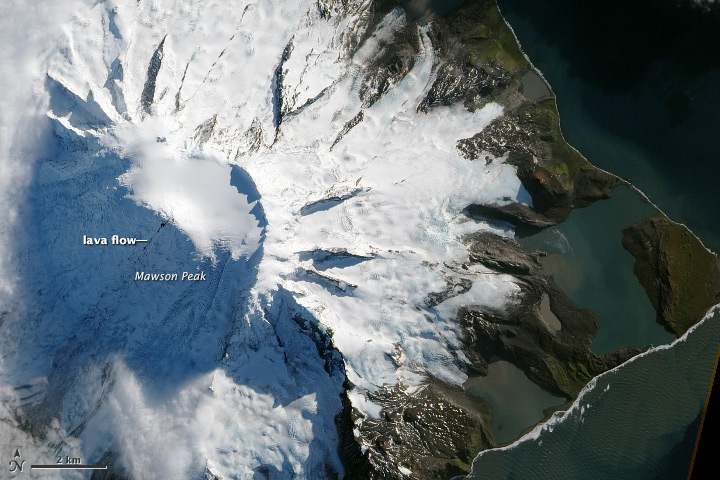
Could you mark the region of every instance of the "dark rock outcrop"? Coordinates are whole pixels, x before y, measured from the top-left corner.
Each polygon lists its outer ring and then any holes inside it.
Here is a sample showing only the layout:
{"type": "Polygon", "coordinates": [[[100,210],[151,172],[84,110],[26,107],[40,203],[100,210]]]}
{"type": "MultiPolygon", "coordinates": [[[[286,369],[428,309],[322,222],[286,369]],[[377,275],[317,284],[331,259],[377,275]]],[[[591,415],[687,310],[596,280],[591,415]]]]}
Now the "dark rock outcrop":
{"type": "Polygon", "coordinates": [[[164,44],[167,37],[165,36],[159,44],[152,56],[148,66],[146,79],[143,90],[141,94],[141,106],[146,113],[150,113],[150,109],[153,104],[156,86],[156,80],[160,70],[164,53],[164,44]]]}
{"type": "Polygon", "coordinates": [[[515,111],[496,120],[481,132],[470,138],[458,141],[458,149],[467,159],[479,159],[486,151],[496,157],[507,156],[507,161],[516,167],[518,176],[532,198],[534,215],[527,210],[513,212],[518,221],[538,225],[558,223],[566,219],[572,209],[586,207],[598,200],[609,198],[614,187],[622,183],[620,179],[594,167],[576,151],[565,142],[560,132],[558,115],[554,99],[546,99],[535,103],[529,103],[518,107],[515,111]]]}
{"type": "Polygon", "coordinates": [[[380,418],[365,418],[361,421],[359,429],[362,436],[368,442],[367,457],[371,465],[370,479],[424,479],[447,478],[468,473],[477,451],[496,446],[490,424],[490,408],[488,404],[460,389],[446,384],[438,379],[429,379],[428,384],[413,392],[403,390],[396,386],[383,388],[369,395],[369,400],[382,407],[380,418]]]}
{"type": "Polygon", "coordinates": [[[572,400],[593,377],[645,350],[644,348],[626,348],[600,357],[592,351],[592,342],[600,325],[596,313],[574,306],[551,277],[542,276],[538,253],[525,252],[517,242],[490,234],[483,233],[466,237],[466,241],[470,243],[471,261],[480,263],[499,272],[512,273],[518,278],[521,290],[517,303],[507,312],[491,312],[470,308],[460,309],[459,320],[464,330],[468,356],[474,369],[481,375],[492,357],[499,357],[512,363],[522,369],[531,380],[548,390],[572,400]],[[543,316],[539,306],[544,295],[548,296],[550,310],[560,323],[560,329],[554,330],[543,316]]]}

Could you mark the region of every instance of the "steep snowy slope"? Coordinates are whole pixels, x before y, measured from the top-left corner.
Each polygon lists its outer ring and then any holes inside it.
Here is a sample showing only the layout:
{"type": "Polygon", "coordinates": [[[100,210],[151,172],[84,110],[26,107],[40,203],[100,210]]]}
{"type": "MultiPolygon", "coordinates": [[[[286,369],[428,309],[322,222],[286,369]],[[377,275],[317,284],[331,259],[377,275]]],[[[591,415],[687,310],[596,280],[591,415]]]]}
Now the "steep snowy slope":
{"type": "Polygon", "coordinates": [[[494,101],[472,111],[459,104],[418,109],[439,74],[427,27],[408,22],[403,10],[365,1],[284,1],[226,2],[117,0],[81,4],[46,57],[43,87],[49,99],[47,115],[54,132],[47,157],[34,165],[12,238],[13,274],[19,279],[11,306],[3,314],[1,384],[8,387],[7,407],[19,425],[3,424],[3,447],[20,442],[33,462],[46,463],[57,453],[110,464],[115,472],[134,478],[199,478],[204,474],[227,478],[332,478],[344,471],[338,448],[349,427],[340,420],[351,408],[373,419],[381,408],[367,397],[382,388],[414,393],[430,376],[458,386],[467,378],[456,313],[461,306],[477,306],[502,312],[519,291],[515,278],[478,265],[462,269],[469,255],[459,236],[481,230],[512,237],[511,226],[471,219],[462,213],[470,204],[532,204],[513,167],[487,153],[487,161],[471,162],[456,150],[457,141],[475,135],[505,111],[494,101]],[[206,281],[139,282],[136,273],[205,273],[206,281]],[[378,66],[399,36],[407,37],[405,63],[384,72],[378,66]],[[133,246],[84,245],[82,238],[116,235],[149,240],[133,246]],[[441,303],[427,301],[436,292],[447,292],[441,303]]]}

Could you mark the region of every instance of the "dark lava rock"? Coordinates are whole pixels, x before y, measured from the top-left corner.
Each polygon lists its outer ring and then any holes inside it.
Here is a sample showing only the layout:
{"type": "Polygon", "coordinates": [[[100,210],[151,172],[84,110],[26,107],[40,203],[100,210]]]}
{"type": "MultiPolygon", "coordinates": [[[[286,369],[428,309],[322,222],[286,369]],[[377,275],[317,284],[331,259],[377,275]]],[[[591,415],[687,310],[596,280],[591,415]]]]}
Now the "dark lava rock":
{"type": "Polygon", "coordinates": [[[143,90],[141,94],[141,105],[146,113],[150,113],[150,111],[154,98],[157,76],[161,67],[163,58],[164,51],[163,49],[166,35],[159,44],[154,53],[149,63],[147,73],[146,79],[143,90]]]}
{"type": "Polygon", "coordinates": [[[347,122],[337,136],[330,148],[331,151],[342,139],[348,132],[358,124],[364,120],[364,112],[361,110],[355,117],[347,122]]]}
{"type": "Polygon", "coordinates": [[[495,91],[504,89],[510,80],[507,75],[493,75],[468,63],[460,61],[442,66],[439,71],[436,79],[429,91],[418,107],[418,111],[427,113],[431,108],[441,105],[450,105],[460,101],[470,111],[474,111],[485,103],[483,99],[487,98],[495,91]]]}
{"type": "Polygon", "coordinates": [[[534,215],[526,208],[516,207],[515,212],[505,212],[495,207],[496,214],[513,216],[515,222],[524,222],[540,226],[564,221],[573,209],[588,206],[597,200],[609,198],[613,188],[623,182],[618,178],[594,167],[575,150],[564,141],[559,126],[559,119],[554,99],[546,99],[535,103],[524,104],[515,111],[497,119],[481,132],[470,138],[459,141],[457,147],[461,154],[471,160],[480,158],[485,151],[496,157],[508,156],[508,163],[516,166],[518,176],[532,198],[534,215]]]}
{"type": "Polygon", "coordinates": [[[468,308],[461,309],[458,316],[465,334],[466,354],[473,367],[482,372],[492,356],[499,357],[512,363],[522,369],[531,380],[546,389],[570,400],[574,399],[582,388],[595,376],[621,363],[646,349],[640,348],[627,348],[601,356],[592,352],[592,341],[597,332],[599,321],[596,313],[575,306],[551,278],[541,275],[538,253],[525,252],[517,242],[491,234],[485,233],[466,237],[466,241],[470,243],[471,261],[477,262],[501,272],[515,271],[522,289],[516,306],[503,314],[468,308]],[[545,322],[539,308],[544,294],[548,296],[550,308],[562,327],[556,332],[545,322]]]}
{"type": "MultiPolygon", "coordinates": [[[[467,360],[464,369],[469,376],[486,375],[488,362],[499,358],[510,362],[523,370],[530,380],[547,390],[567,398],[569,404],[592,378],[622,363],[646,349],[642,348],[626,348],[603,356],[592,352],[592,342],[598,330],[599,322],[596,313],[574,306],[553,280],[542,275],[540,260],[543,252],[526,252],[515,240],[484,232],[464,236],[462,240],[468,245],[470,264],[482,264],[498,274],[513,274],[517,279],[521,290],[512,307],[505,311],[480,310],[476,307],[461,308],[457,317],[462,329],[463,352],[467,360]],[[561,326],[555,330],[543,317],[540,306],[544,296],[548,299],[550,310],[561,326]]],[[[447,478],[468,473],[473,457],[481,450],[495,447],[491,408],[485,401],[431,376],[426,385],[415,391],[406,391],[398,386],[386,386],[368,396],[369,400],[381,407],[379,418],[364,417],[357,412],[355,416],[356,440],[366,447],[363,457],[369,462],[368,478],[386,479],[425,478],[447,478]]],[[[470,287],[462,282],[449,280],[447,289],[432,300],[438,303],[470,287]]]]}
{"type": "Polygon", "coordinates": [[[471,396],[460,388],[451,386],[437,379],[430,379],[428,384],[413,392],[402,390],[399,386],[385,387],[368,395],[370,400],[382,407],[380,418],[367,417],[358,422],[360,435],[367,448],[366,455],[372,467],[368,478],[375,479],[444,479],[468,473],[472,462],[478,451],[496,446],[490,424],[490,406],[481,399],[471,396]]]}
{"type": "Polygon", "coordinates": [[[532,197],[533,207],[518,205],[500,207],[496,205],[473,205],[476,214],[480,210],[490,217],[516,224],[525,224],[542,227],[564,221],[573,209],[587,206],[597,200],[611,197],[611,190],[623,181],[593,166],[563,139],[554,95],[534,100],[523,95],[522,77],[532,69],[498,10],[495,2],[490,0],[474,0],[432,22],[428,35],[436,54],[436,79],[417,109],[424,113],[437,106],[461,102],[467,110],[474,111],[493,101],[502,104],[506,113],[473,137],[458,141],[457,150],[469,160],[481,159],[487,152],[495,157],[507,157],[510,164],[516,167],[519,178],[532,197]]]}
{"type": "Polygon", "coordinates": [[[431,308],[436,306],[450,298],[467,293],[472,287],[472,282],[467,279],[460,278],[453,276],[449,276],[445,278],[446,282],[446,287],[443,291],[430,293],[426,299],[426,305],[431,308]]]}
{"type": "MultiPolygon", "coordinates": [[[[457,150],[469,161],[506,157],[532,198],[532,207],[515,203],[467,206],[465,215],[504,222],[520,227],[543,228],[565,220],[572,210],[611,196],[612,189],[623,181],[594,167],[564,141],[554,97],[533,100],[523,95],[522,76],[532,69],[493,0],[468,0],[460,7],[432,21],[427,32],[435,55],[435,79],[416,109],[420,112],[459,103],[472,112],[494,101],[502,105],[505,113],[481,132],[457,143],[457,150]]],[[[552,279],[541,274],[540,253],[524,251],[516,241],[485,233],[467,236],[462,239],[468,246],[470,264],[480,264],[492,271],[481,274],[508,274],[516,277],[521,289],[510,311],[489,311],[470,306],[459,310],[457,319],[463,331],[463,367],[468,375],[486,375],[488,362],[499,357],[519,367],[533,382],[572,401],[583,387],[595,376],[642,352],[644,348],[628,348],[601,356],[592,352],[592,341],[600,325],[596,313],[575,307],[552,279]],[[546,322],[540,307],[545,300],[561,327],[546,322]]],[[[341,455],[346,463],[346,478],[401,479],[445,479],[468,473],[473,459],[480,450],[496,446],[491,425],[491,412],[488,403],[437,378],[428,378],[427,384],[414,393],[399,386],[384,386],[367,397],[381,408],[379,418],[364,417],[358,410],[344,411],[341,423],[344,437],[341,455]],[[362,455],[349,439],[351,421],[354,426],[354,443],[363,447],[362,455]]],[[[359,90],[366,109],[405,77],[412,68],[421,45],[416,22],[410,19],[380,50],[364,70],[359,90]]],[[[471,271],[465,264],[467,274],[448,276],[445,290],[429,295],[421,308],[432,309],[439,304],[472,288],[471,271]]],[[[371,36],[384,15],[397,6],[397,2],[381,1],[373,3],[366,15],[367,27],[352,48],[360,46],[371,36]]],[[[335,142],[365,118],[362,111],[347,124],[335,142]]]]}
{"type": "Polygon", "coordinates": [[[515,203],[500,206],[494,203],[492,204],[477,204],[469,205],[464,212],[468,217],[478,219],[494,220],[507,223],[516,227],[530,227],[538,229],[553,225],[556,223],[526,205],[515,203]]]}
{"type": "Polygon", "coordinates": [[[498,101],[508,108],[513,109],[521,103],[523,96],[519,93],[521,82],[519,78],[531,68],[493,1],[485,0],[467,1],[459,8],[432,22],[428,34],[437,58],[437,76],[426,96],[419,104],[418,111],[425,112],[436,106],[462,103],[471,113],[492,101],[498,101]]]}
{"type": "Polygon", "coordinates": [[[539,262],[540,253],[525,253],[516,241],[485,232],[468,235],[464,238],[465,242],[470,243],[470,261],[482,264],[498,272],[519,275],[526,275],[539,272],[541,266],[539,262]]]}
{"type": "MultiPolygon", "coordinates": [[[[417,22],[411,21],[406,23],[404,27],[393,32],[393,37],[389,42],[381,44],[378,54],[367,64],[359,92],[364,108],[370,107],[384,94],[401,81],[414,66],[416,56],[420,51],[420,41],[417,22]]],[[[395,5],[391,2],[375,2],[373,18],[367,31],[371,32],[379,22],[395,5]]]]}

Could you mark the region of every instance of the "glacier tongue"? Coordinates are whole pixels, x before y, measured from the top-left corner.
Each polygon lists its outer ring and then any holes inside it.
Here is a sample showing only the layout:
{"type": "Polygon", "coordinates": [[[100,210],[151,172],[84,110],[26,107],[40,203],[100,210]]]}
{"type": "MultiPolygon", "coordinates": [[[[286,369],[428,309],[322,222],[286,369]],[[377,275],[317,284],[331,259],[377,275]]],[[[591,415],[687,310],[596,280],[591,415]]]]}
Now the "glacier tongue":
{"type": "MultiPolygon", "coordinates": [[[[457,385],[466,379],[455,312],[465,304],[503,309],[519,289],[510,276],[458,270],[469,254],[458,236],[480,230],[511,236],[510,228],[467,219],[461,212],[469,204],[529,201],[513,168],[499,158],[490,163],[468,161],[457,154],[456,141],[476,134],[504,111],[494,102],[472,113],[455,104],[419,113],[417,107],[435,78],[437,64],[425,27],[417,27],[418,51],[408,72],[374,102],[362,102],[360,90],[374,63],[398,31],[409,28],[402,10],[392,10],[374,25],[370,2],[227,2],[114,0],[78,8],[47,62],[49,118],[58,137],[55,153],[37,164],[21,216],[34,220],[19,229],[15,267],[21,279],[4,331],[17,327],[34,333],[3,339],[2,389],[33,384],[33,396],[15,400],[16,415],[40,426],[32,434],[45,441],[46,452],[59,448],[92,461],[110,453],[118,469],[136,478],[197,478],[207,470],[228,478],[250,478],[257,473],[285,477],[321,478],[342,470],[337,423],[348,378],[352,406],[372,417],[380,411],[364,394],[386,386],[419,387],[429,375],[457,385]],[[143,234],[150,242],[133,250],[84,248],[77,239],[84,234],[143,234]],[[209,281],[192,285],[132,282],[135,272],[206,271],[209,281]],[[450,276],[473,285],[439,306],[429,306],[428,295],[445,290],[450,276]],[[307,252],[341,252],[363,261],[333,262],[321,270],[307,252]],[[231,178],[236,168],[250,176],[241,186],[231,178]]],[[[2,445],[26,434],[16,428],[2,438],[2,445]]]]}

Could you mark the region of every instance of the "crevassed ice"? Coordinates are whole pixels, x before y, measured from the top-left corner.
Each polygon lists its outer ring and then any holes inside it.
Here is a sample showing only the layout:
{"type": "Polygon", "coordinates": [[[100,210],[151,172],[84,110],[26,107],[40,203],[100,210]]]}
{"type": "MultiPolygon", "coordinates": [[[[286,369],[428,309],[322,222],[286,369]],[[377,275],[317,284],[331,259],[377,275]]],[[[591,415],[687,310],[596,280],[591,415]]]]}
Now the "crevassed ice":
{"type": "MultiPolygon", "coordinates": [[[[109,358],[115,381],[108,392],[80,379],[64,393],[61,416],[49,431],[61,439],[89,414],[93,418],[67,443],[88,458],[113,447],[121,466],[146,478],[168,478],[206,469],[230,477],[250,477],[259,467],[310,477],[327,461],[340,471],[334,417],[338,413],[340,380],[334,376],[314,392],[303,383],[319,382],[323,367],[309,368],[301,357],[309,350],[289,317],[304,309],[332,338],[355,390],[349,394],[354,406],[374,416],[380,411],[364,397],[367,391],[394,384],[420,385],[428,373],[458,385],[466,379],[458,363],[459,331],[453,317],[460,306],[474,304],[502,309],[518,288],[507,275],[471,275],[453,268],[468,258],[459,235],[483,229],[510,236],[513,232],[467,219],[460,212],[470,203],[530,202],[513,169],[500,159],[489,165],[460,158],[455,148],[457,140],[474,135],[503,113],[503,107],[493,103],[472,114],[459,106],[433,108],[429,114],[417,112],[416,107],[434,79],[436,62],[426,31],[420,29],[421,49],[409,74],[369,108],[363,108],[358,91],[367,67],[406,19],[400,10],[391,11],[351,57],[347,38],[362,31],[368,2],[349,2],[346,12],[322,18],[314,1],[201,2],[192,0],[141,2],[118,0],[86,5],[75,11],[47,62],[48,114],[61,141],[76,148],[96,144],[97,162],[112,161],[111,153],[127,161],[127,168],[109,182],[127,189],[128,199],[170,221],[193,242],[198,266],[205,258],[259,259],[254,280],[237,293],[232,267],[222,271],[216,292],[192,294],[203,301],[222,295],[237,303],[232,319],[188,316],[178,332],[202,330],[203,346],[186,339],[197,358],[215,358],[220,344],[226,344],[213,368],[182,385],[169,399],[132,370],[146,362],[164,358],[161,339],[151,350],[145,347],[159,311],[132,301],[125,314],[143,316],[131,333],[122,333],[127,359],[109,358]],[[313,261],[300,253],[341,248],[367,259],[315,272],[313,261]],[[473,281],[473,288],[431,310],[424,305],[428,294],[444,290],[448,276],[473,281]],[[243,168],[253,180],[261,200],[250,200],[230,183],[231,168],[243,168]],[[150,106],[142,104],[152,57],[160,60],[150,106]],[[340,131],[363,109],[364,119],[336,142],[340,131]],[[189,460],[175,463],[168,453],[169,445],[189,460]],[[287,363],[307,369],[307,373],[288,373],[287,363]],[[256,217],[256,201],[261,204],[266,226],[256,217]],[[309,213],[303,206],[320,205],[309,213]]],[[[74,356],[67,372],[85,368],[86,378],[102,378],[90,357],[74,356]]],[[[108,289],[98,304],[127,301],[119,289],[108,289]]],[[[165,321],[182,317],[183,307],[162,314],[165,321]]]]}

